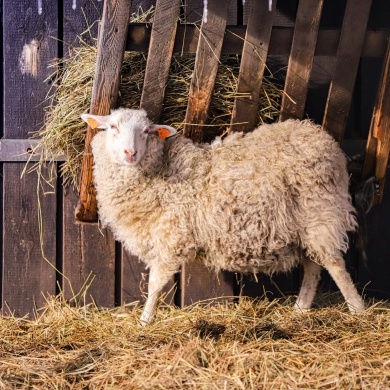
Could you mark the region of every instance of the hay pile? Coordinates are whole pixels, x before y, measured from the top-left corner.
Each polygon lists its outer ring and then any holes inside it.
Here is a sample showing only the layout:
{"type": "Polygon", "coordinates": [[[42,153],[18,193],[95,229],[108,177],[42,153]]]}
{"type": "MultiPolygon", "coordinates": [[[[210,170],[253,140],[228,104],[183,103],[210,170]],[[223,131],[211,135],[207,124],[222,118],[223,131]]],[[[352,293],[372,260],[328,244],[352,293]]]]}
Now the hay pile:
{"type": "MultiPolygon", "coordinates": [[[[61,167],[61,173],[64,179],[64,183],[77,187],[84,145],[86,127],[80,118],[80,114],[89,110],[97,50],[96,45],[88,45],[81,37],[79,47],[70,48],[70,55],[59,61],[54,61],[51,65],[54,69],[52,94],[48,97],[46,112],[45,125],[35,136],[40,139],[37,149],[42,150],[42,161],[65,155],[67,160],[61,167]]],[[[206,138],[209,140],[224,132],[229,125],[232,108],[236,92],[240,60],[239,56],[222,56],[220,64],[210,111],[210,126],[206,130],[206,138]]],[[[194,65],[195,55],[185,54],[178,54],[173,56],[163,107],[162,122],[175,126],[180,131],[183,125],[188,98],[188,93],[194,65]]],[[[122,78],[120,86],[118,105],[130,108],[139,108],[147,58],[144,53],[132,52],[126,52],[122,72],[122,78]]],[[[270,76],[265,78],[262,90],[258,115],[258,123],[273,121],[278,116],[282,92],[280,88],[271,82],[270,76]]],[[[145,12],[141,11],[131,17],[131,22],[145,22],[153,18],[154,8],[145,12]]]]}
{"type": "Polygon", "coordinates": [[[314,310],[310,313],[301,315],[294,312],[290,301],[257,301],[242,299],[237,305],[231,302],[217,305],[195,305],[181,310],[168,306],[159,308],[155,322],[150,327],[140,328],[137,323],[141,311],[136,305],[109,310],[99,310],[94,307],[70,307],[60,298],[51,298],[40,316],[34,321],[11,318],[0,318],[0,388],[69,389],[262,389],[390,389],[390,308],[383,303],[374,305],[360,317],[348,315],[344,304],[314,310]]]}

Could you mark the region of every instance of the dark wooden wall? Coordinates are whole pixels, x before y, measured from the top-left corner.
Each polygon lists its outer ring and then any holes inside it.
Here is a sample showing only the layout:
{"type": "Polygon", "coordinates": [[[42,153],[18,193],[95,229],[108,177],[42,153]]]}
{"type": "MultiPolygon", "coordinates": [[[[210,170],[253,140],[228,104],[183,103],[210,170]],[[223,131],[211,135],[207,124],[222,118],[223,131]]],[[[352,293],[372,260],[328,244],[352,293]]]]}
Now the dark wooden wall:
{"type": "MultiPolygon", "coordinates": [[[[21,175],[26,169],[26,161],[4,161],[0,160],[0,198],[2,214],[0,221],[1,236],[0,243],[2,258],[0,266],[0,298],[3,314],[13,313],[18,316],[32,314],[34,309],[44,306],[45,295],[63,291],[68,300],[74,297],[90,302],[92,298],[98,305],[109,307],[142,298],[144,286],[139,273],[145,273],[143,266],[131,255],[123,252],[109,231],[101,230],[95,225],[76,224],[73,216],[78,196],[62,186],[60,177],[54,184],[54,188],[38,182],[36,173],[21,175]],[[38,188],[41,184],[46,194],[38,198],[38,188]],[[39,221],[39,209],[43,218],[39,221]]],[[[90,27],[91,37],[97,34],[97,21],[101,16],[103,1],[91,0],[76,0],[77,8],[72,10],[73,0],[43,1],[42,13],[38,13],[38,0],[2,0],[2,24],[1,77],[3,89],[1,108],[3,124],[0,129],[0,138],[22,140],[41,127],[44,119],[43,102],[51,84],[48,63],[54,58],[66,55],[69,46],[77,42],[76,37],[90,27]]],[[[390,190],[386,189],[383,203],[375,208],[368,217],[368,261],[363,265],[353,253],[351,263],[356,280],[368,295],[390,299],[390,284],[387,279],[390,272],[390,256],[386,246],[390,235],[390,225],[387,221],[390,205],[390,190]]],[[[369,56],[361,60],[351,113],[348,122],[347,139],[366,139],[383,59],[369,56]]],[[[315,58],[306,111],[314,119],[321,117],[334,65],[334,58],[323,56],[315,58]]],[[[346,0],[325,0],[321,28],[340,28],[346,0]]],[[[368,26],[373,30],[390,29],[390,4],[382,0],[374,0],[368,26]]],[[[299,271],[292,275],[276,277],[272,280],[261,276],[265,288],[277,294],[279,289],[285,292],[296,292],[299,284],[299,271]]],[[[298,0],[279,0],[274,25],[284,27],[293,27],[298,0]]],[[[240,1],[229,0],[228,24],[245,24],[248,19],[247,10],[251,1],[246,1],[247,6],[243,9],[240,1]]],[[[183,12],[191,22],[201,20],[203,1],[187,0],[183,12]]],[[[253,284],[249,278],[245,278],[243,292],[252,295],[262,295],[264,288],[253,284]]],[[[287,65],[288,56],[269,58],[270,66],[277,70],[287,65]]],[[[134,11],[140,4],[145,9],[155,2],[151,0],[136,0],[131,3],[134,11]]]]}

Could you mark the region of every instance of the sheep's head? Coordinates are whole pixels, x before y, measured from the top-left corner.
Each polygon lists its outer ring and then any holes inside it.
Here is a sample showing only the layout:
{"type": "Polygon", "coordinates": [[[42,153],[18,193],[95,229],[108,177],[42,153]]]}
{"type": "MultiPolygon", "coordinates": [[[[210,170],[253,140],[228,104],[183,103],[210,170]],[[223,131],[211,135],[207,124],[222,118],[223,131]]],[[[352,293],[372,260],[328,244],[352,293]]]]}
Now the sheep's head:
{"type": "Polygon", "coordinates": [[[136,166],[142,159],[146,151],[147,145],[147,141],[149,134],[157,133],[161,133],[162,130],[166,131],[168,135],[172,135],[176,133],[175,129],[169,126],[151,124],[144,110],[137,110],[121,108],[112,111],[110,115],[102,116],[87,114],[82,114],[81,118],[93,128],[105,129],[107,133],[106,140],[107,148],[113,160],[118,163],[129,166],[136,166]]]}

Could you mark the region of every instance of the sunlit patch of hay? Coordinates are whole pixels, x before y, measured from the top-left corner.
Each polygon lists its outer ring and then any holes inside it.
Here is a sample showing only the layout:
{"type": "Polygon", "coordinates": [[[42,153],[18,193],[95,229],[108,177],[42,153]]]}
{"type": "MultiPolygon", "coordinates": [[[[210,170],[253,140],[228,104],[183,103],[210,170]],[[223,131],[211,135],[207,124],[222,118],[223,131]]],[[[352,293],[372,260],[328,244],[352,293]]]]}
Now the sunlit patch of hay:
{"type": "Polygon", "coordinates": [[[359,388],[384,389],[390,386],[390,307],[382,302],[373,305],[359,317],[348,314],[344,303],[317,309],[305,314],[295,313],[290,300],[275,301],[242,299],[237,303],[228,300],[218,304],[206,302],[179,309],[161,304],[157,312],[155,321],[150,327],[140,327],[138,320],[142,309],[135,304],[109,310],[99,309],[93,305],[72,307],[61,296],[47,299],[47,305],[35,321],[4,317],[0,319],[0,388],[31,388],[38,389],[61,388],[179,389],[258,389],[262,388],[351,389],[359,388]]]}

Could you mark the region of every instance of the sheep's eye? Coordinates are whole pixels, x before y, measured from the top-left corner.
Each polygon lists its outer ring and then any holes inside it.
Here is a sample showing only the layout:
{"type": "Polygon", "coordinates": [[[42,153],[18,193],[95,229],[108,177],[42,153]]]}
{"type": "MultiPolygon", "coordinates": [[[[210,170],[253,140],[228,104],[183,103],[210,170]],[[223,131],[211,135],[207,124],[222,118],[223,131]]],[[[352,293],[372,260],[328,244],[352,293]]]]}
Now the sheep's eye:
{"type": "Polygon", "coordinates": [[[119,128],[115,125],[110,125],[111,131],[112,129],[115,133],[119,133],[119,128]]]}
{"type": "Polygon", "coordinates": [[[144,129],[142,134],[147,135],[149,134],[149,129],[147,128],[145,129],[144,129]]]}

